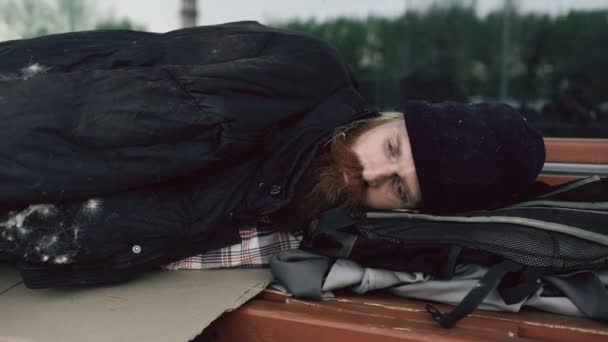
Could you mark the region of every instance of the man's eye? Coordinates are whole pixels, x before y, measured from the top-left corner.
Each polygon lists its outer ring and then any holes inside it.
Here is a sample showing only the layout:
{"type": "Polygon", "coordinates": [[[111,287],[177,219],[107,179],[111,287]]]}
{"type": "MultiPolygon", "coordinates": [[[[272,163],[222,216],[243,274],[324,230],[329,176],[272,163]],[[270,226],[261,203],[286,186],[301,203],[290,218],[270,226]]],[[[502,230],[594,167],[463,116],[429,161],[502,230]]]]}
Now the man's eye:
{"type": "Polygon", "coordinates": [[[403,183],[399,177],[397,175],[395,178],[396,190],[398,197],[405,201],[407,201],[407,195],[403,183]]]}
{"type": "Polygon", "coordinates": [[[395,145],[391,142],[389,140],[388,144],[388,148],[390,156],[395,156],[396,154],[396,149],[395,145]]]}

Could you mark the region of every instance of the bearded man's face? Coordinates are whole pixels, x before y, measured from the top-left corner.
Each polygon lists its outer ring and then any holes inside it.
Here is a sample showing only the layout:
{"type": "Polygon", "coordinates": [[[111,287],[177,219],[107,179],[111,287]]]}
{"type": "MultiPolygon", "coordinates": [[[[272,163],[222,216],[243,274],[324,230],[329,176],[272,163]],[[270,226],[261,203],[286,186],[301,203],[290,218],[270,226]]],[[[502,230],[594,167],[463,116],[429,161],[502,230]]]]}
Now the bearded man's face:
{"type": "Polygon", "coordinates": [[[324,161],[315,166],[314,175],[316,182],[307,196],[307,205],[323,210],[329,208],[345,204],[351,207],[378,209],[398,209],[415,208],[419,205],[421,198],[420,189],[404,120],[390,119],[365,125],[357,129],[335,136],[331,142],[329,152],[324,161]]]}

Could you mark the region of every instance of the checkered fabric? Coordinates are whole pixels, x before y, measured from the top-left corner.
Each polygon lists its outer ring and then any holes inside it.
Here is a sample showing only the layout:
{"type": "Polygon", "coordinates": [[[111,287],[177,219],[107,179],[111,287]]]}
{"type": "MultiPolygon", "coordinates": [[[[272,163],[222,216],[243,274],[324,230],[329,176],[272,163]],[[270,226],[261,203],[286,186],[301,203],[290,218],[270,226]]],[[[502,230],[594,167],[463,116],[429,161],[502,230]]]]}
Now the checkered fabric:
{"type": "Polygon", "coordinates": [[[242,243],[199,254],[170,264],[164,267],[170,270],[203,269],[228,268],[256,268],[268,266],[270,257],[276,253],[286,250],[298,248],[301,240],[301,236],[290,233],[259,229],[255,227],[244,227],[239,230],[242,243]]]}

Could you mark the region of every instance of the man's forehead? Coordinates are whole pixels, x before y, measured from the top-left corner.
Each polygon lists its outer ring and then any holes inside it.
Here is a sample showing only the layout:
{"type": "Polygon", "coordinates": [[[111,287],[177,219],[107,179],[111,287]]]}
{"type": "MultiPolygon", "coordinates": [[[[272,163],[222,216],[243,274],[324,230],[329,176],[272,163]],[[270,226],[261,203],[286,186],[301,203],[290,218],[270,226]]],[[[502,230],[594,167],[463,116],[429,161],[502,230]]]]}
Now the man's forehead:
{"type": "Polygon", "coordinates": [[[380,124],[365,131],[357,137],[354,141],[355,144],[362,143],[362,140],[369,139],[370,137],[375,138],[379,138],[393,134],[394,135],[401,135],[405,134],[405,125],[403,120],[397,119],[388,119],[380,124]]]}

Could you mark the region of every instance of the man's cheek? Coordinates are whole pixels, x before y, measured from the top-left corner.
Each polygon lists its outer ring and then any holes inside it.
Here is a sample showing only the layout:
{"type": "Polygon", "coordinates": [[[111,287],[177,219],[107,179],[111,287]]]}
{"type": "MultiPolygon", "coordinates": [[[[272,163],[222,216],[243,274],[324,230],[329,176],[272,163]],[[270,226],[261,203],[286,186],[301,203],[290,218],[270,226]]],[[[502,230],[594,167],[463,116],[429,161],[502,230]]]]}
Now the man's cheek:
{"type": "Polygon", "coordinates": [[[370,190],[366,190],[364,196],[364,202],[365,206],[371,208],[376,209],[380,209],[381,202],[379,197],[377,191],[370,190]]]}

